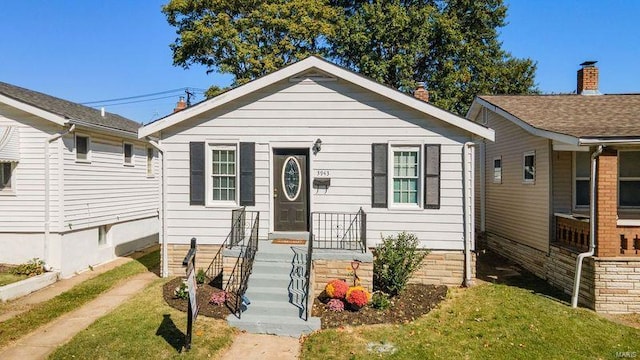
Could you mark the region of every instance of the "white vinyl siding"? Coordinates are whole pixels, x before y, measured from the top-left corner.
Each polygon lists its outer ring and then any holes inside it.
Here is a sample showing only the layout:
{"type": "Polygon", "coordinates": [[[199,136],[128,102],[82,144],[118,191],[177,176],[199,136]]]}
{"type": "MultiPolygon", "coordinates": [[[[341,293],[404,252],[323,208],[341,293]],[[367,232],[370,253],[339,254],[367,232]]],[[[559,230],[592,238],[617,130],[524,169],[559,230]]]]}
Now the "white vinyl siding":
{"type": "Polygon", "coordinates": [[[624,208],[636,208],[640,207],[640,151],[622,151],[618,151],[619,169],[618,173],[619,187],[619,207],[624,208]]]}
{"type": "MultiPolygon", "coordinates": [[[[132,148],[131,166],[123,166],[123,138],[91,132],[83,130],[91,139],[91,164],[75,162],[75,155],[73,151],[65,151],[64,178],[64,215],[63,230],[69,231],[149,217],[158,216],[159,198],[159,179],[147,177],[146,154],[146,143],[131,140],[132,148]]],[[[65,149],[73,149],[74,136],[70,134],[64,137],[65,149]]]]}
{"type": "Polygon", "coordinates": [[[333,82],[303,82],[293,83],[285,80],[162,131],[162,146],[166,149],[167,163],[167,234],[169,243],[187,243],[192,236],[198,237],[198,243],[221,243],[229,232],[231,213],[230,208],[189,206],[189,142],[213,139],[255,143],[255,205],[246,209],[260,211],[260,236],[265,239],[270,231],[273,192],[272,176],[273,148],[311,148],[318,138],[322,141],[321,151],[314,155],[310,150],[310,185],[317,169],[330,171],[331,185],[325,189],[310,188],[310,211],[357,212],[361,206],[367,213],[367,229],[368,245],[373,246],[384,236],[404,231],[416,233],[423,246],[433,249],[463,250],[462,187],[462,144],[470,139],[468,133],[438,120],[390,101],[361,88],[340,80],[333,82]],[[441,144],[441,209],[413,209],[371,208],[371,143],[388,143],[393,146],[394,142],[412,145],[441,144]]]}
{"type": "MultiPolygon", "coordinates": [[[[44,168],[44,151],[48,137],[61,131],[63,128],[39,118],[0,104],[0,126],[14,126],[19,128],[20,140],[20,162],[13,163],[12,178],[12,189],[6,192],[1,190],[0,203],[0,232],[7,233],[36,233],[44,231],[44,168]]],[[[50,216],[52,228],[56,228],[60,211],[57,189],[61,181],[59,153],[63,149],[59,140],[48,144],[50,151],[50,191],[50,216]]]]}
{"type": "Polygon", "coordinates": [[[572,165],[573,161],[573,152],[567,151],[553,151],[552,156],[552,179],[553,183],[552,188],[552,193],[553,213],[571,213],[574,207],[573,194],[574,185],[572,165]]]}
{"type": "MultiPolygon", "coordinates": [[[[551,145],[549,140],[531,135],[518,126],[489,110],[487,126],[495,130],[496,138],[495,142],[486,141],[485,170],[486,225],[484,230],[543,251],[547,251],[549,242],[551,209],[550,197],[550,157],[551,145]],[[535,182],[530,184],[524,183],[524,154],[535,151],[535,182]],[[493,183],[493,159],[501,156],[502,174],[502,184],[493,183]]],[[[480,197],[479,186],[476,195],[480,197]]],[[[567,195],[570,200],[570,191],[567,195]]],[[[569,182],[571,178],[569,173],[569,182]]]]}

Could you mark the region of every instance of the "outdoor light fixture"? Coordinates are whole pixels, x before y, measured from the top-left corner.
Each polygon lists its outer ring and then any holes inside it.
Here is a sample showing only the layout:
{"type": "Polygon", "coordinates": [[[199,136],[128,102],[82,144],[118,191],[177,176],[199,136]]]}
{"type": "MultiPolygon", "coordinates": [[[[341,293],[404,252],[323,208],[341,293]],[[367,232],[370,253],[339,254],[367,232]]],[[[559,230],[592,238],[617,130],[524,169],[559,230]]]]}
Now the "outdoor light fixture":
{"type": "Polygon", "coordinates": [[[320,138],[318,138],[314,143],[312,149],[312,150],[315,156],[321,150],[321,146],[322,142],[320,138]]]}

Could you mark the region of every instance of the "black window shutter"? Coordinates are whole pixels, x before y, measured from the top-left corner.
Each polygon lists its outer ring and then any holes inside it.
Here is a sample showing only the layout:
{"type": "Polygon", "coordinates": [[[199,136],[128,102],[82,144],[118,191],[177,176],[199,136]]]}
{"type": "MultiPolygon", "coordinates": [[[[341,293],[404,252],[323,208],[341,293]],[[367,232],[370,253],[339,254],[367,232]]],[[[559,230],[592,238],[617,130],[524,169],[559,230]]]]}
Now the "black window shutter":
{"type": "Polygon", "coordinates": [[[189,142],[189,148],[190,152],[189,156],[190,160],[190,205],[205,205],[205,142],[189,142]]]}
{"type": "Polygon", "coordinates": [[[240,143],[240,206],[255,206],[255,143],[251,142],[252,143],[240,143]]]}
{"type": "Polygon", "coordinates": [[[425,209],[440,209],[440,183],[441,145],[437,144],[425,144],[425,172],[424,195],[424,205],[425,209]]]}
{"type": "Polygon", "coordinates": [[[372,146],[372,208],[387,208],[387,191],[388,187],[387,180],[388,144],[384,143],[374,143],[372,146]]]}

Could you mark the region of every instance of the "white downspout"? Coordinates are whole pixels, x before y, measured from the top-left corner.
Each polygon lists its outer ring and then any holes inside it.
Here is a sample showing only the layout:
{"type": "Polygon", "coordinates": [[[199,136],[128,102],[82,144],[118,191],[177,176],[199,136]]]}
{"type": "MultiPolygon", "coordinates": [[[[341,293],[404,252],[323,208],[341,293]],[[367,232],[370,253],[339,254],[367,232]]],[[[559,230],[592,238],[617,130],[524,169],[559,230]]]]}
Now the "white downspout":
{"type": "Polygon", "coordinates": [[[166,215],[166,197],[165,195],[167,191],[166,170],[166,159],[164,151],[160,145],[155,141],[152,140],[147,137],[147,139],[152,146],[158,150],[162,157],[161,166],[161,183],[160,218],[160,228],[159,237],[161,242],[162,252],[162,267],[161,276],[166,278],[168,275],[168,247],[166,237],[167,232],[166,215]]]}
{"type": "MultiPolygon", "coordinates": [[[[50,152],[49,147],[52,142],[75,130],[75,125],[71,125],[67,130],[61,133],[55,134],[47,138],[44,145],[45,149],[44,161],[45,169],[45,173],[44,188],[45,192],[44,205],[44,229],[43,260],[46,266],[49,267],[48,259],[49,261],[48,253],[49,249],[50,227],[50,158],[50,152]]],[[[63,194],[59,194],[60,201],[62,202],[63,194]]],[[[63,171],[62,167],[59,171],[63,171]]]]}
{"type": "Polygon", "coordinates": [[[578,303],[582,266],[584,258],[593,256],[595,252],[596,222],[596,211],[597,201],[596,196],[597,182],[596,184],[597,178],[596,174],[597,170],[597,157],[601,155],[604,149],[604,146],[600,145],[597,149],[591,156],[591,169],[590,188],[591,192],[590,197],[590,217],[589,221],[590,225],[590,234],[589,251],[579,254],[576,261],[576,268],[573,293],[572,298],[572,307],[576,308],[578,303]]]}
{"type": "Polygon", "coordinates": [[[474,205],[473,200],[474,185],[473,162],[476,159],[471,159],[472,162],[469,164],[469,158],[468,149],[472,149],[476,144],[473,142],[467,142],[462,146],[463,154],[462,158],[463,162],[463,211],[464,233],[464,251],[465,271],[464,286],[469,287],[473,285],[473,280],[471,274],[471,249],[475,231],[474,226],[474,216],[473,209],[474,205]]]}

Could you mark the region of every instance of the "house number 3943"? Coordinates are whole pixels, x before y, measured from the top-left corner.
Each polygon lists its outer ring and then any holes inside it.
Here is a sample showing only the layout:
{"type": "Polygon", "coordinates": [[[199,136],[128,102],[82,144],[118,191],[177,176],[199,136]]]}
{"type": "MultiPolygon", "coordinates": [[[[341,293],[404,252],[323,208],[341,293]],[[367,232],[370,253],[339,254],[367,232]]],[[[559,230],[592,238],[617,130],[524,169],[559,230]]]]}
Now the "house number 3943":
{"type": "Polygon", "coordinates": [[[317,169],[316,172],[316,177],[330,177],[330,172],[329,170],[321,169],[317,169]]]}

